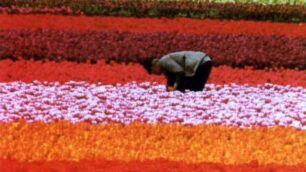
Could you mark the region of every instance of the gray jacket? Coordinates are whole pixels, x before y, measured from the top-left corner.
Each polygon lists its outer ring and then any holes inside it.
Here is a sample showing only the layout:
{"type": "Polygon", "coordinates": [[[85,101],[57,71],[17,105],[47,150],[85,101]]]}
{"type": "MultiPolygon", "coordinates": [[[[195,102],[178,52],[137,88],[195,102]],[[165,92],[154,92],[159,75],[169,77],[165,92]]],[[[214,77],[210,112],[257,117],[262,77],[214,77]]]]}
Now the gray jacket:
{"type": "Polygon", "coordinates": [[[162,70],[177,74],[176,79],[176,87],[182,76],[190,77],[194,76],[198,67],[202,64],[208,61],[211,61],[211,58],[204,53],[199,51],[178,51],[180,52],[176,52],[168,54],[164,56],[159,60],[162,70]]]}
{"type": "Polygon", "coordinates": [[[162,57],[159,61],[162,69],[173,73],[184,73],[185,76],[190,77],[194,76],[199,65],[211,60],[211,58],[204,53],[199,51],[179,51],[181,52],[176,52],[168,54],[162,57]]]}

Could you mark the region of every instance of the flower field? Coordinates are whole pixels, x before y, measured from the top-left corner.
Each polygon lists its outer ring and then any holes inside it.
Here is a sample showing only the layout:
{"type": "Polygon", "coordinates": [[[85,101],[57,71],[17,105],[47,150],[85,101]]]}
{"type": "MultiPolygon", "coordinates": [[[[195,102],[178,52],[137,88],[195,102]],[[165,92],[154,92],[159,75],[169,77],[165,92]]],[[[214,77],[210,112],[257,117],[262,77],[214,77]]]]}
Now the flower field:
{"type": "Polygon", "coordinates": [[[81,1],[72,0],[20,1],[2,0],[0,4],[0,172],[39,171],[116,171],[120,172],[141,171],[147,172],[158,171],[225,171],[306,172],[306,47],[305,2],[300,0],[292,1],[234,1],[178,1],[132,0],[113,1],[109,0],[81,1]],[[186,93],[166,91],[166,80],[165,76],[149,75],[139,63],[148,58],[161,56],[167,53],[181,50],[205,51],[214,60],[214,66],[204,90],[200,92],[187,91],[186,93]]]}
{"type": "Polygon", "coordinates": [[[290,0],[290,2],[274,0],[267,3],[263,1],[247,0],[238,0],[234,1],[227,0],[220,3],[215,0],[211,1],[205,0],[196,1],[188,0],[175,0],[171,1],[167,0],[122,0],[118,1],[110,0],[94,0],[90,1],[70,0],[48,0],[44,1],[28,0],[18,0],[14,1],[8,0],[3,0],[0,4],[0,12],[12,14],[50,14],[73,15],[78,15],[82,14],[89,15],[123,16],[152,17],[188,17],[193,18],[234,19],[264,20],[294,22],[305,22],[305,0],[290,0]]]}
{"type": "Polygon", "coordinates": [[[207,85],[205,92],[201,94],[190,92],[185,94],[178,92],[171,93],[167,92],[164,86],[156,85],[149,83],[130,83],[122,85],[118,83],[116,86],[104,85],[100,83],[92,84],[81,82],[70,82],[63,84],[46,82],[42,83],[34,81],[32,84],[28,84],[17,82],[12,82],[8,84],[1,84],[0,87],[2,106],[0,109],[0,119],[6,122],[20,119],[24,119],[30,122],[39,121],[50,122],[61,119],[73,122],[83,122],[87,121],[95,124],[100,123],[109,122],[130,123],[136,121],[151,123],[163,122],[167,123],[172,122],[179,122],[183,124],[220,124],[243,127],[256,125],[271,126],[275,125],[288,126],[305,129],[306,121],[305,90],[301,87],[292,88],[287,86],[286,87],[269,84],[255,87],[234,85],[207,85]]]}

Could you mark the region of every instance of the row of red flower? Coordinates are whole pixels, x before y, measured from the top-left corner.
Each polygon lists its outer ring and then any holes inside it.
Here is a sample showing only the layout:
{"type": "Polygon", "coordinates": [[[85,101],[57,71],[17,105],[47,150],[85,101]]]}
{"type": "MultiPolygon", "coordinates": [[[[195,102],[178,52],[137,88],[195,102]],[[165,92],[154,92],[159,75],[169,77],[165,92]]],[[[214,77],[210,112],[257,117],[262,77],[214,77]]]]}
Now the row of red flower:
{"type": "Polygon", "coordinates": [[[0,58],[16,58],[20,56],[26,58],[42,59],[46,58],[54,60],[67,60],[80,61],[104,59],[108,61],[113,60],[120,62],[138,62],[149,57],[159,57],[170,52],[182,50],[192,50],[203,51],[213,58],[216,65],[228,65],[240,67],[245,66],[254,66],[255,68],[276,67],[297,68],[302,69],[306,69],[306,51],[305,46],[306,38],[297,37],[275,36],[258,36],[243,34],[230,34],[226,35],[217,33],[191,34],[172,32],[160,32],[140,33],[112,31],[88,31],[66,30],[38,29],[33,30],[27,29],[2,29],[0,32],[0,42],[2,42],[0,53],[0,58]]]}
{"type": "Polygon", "coordinates": [[[52,29],[71,29],[71,28],[79,30],[94,30],[99,31],[112,30],[136,32],[157,32],[168,31],[166,32],[176,31],[182,33],[210,33],[214,32],[228,34],[235,34],[244,33],[258,35],[278,35],[295,36],[306,37],[306,25],[302,23],[283,23],[244,21],[222,20],[218,20],[202,19],[204,20],[185,18],[176,18],[172,19],[162,18],[147,18],[105,17],[95,16],[97,17],[79,16],[69,16],[47,15],[0,15],[0,27],[4,29],[20,28],[27,29],[47,28],[52,29]]]}
{"type": "MultiPolygon", "coordinates": [[[[0,60],[0,82],[10,82],[18,80],[29,82],[36,80],[43,81],[53,81],[66,82],[72,80],[80,80],[93,83],[100,82],[108,84],[123,83],[134,81],[140,82],[151,81],[155,81],[164,85],[166,79],[161,76],[147,74],[142,66],[138,64],[131,64],[127,65],[114,63],[110,65],[100,61],[95,65],[89,64],[78,64],[71,62],[63,62],[59,63],[46,61],[47,62],[39,61],[36,62],[32,61],[19,60],[14,62],[10,60],[0,60]]],[[[255,85],[259,84],[270,83],[285,85],[299,86],[306,87],[306,70],[302,71],[283,69],[274,71],[270,70],[252,70],[251,68],[237,69],[226,66],[214,67],[209,79],[209,83],[220,84],[227,84],[231,83],[255,85]]]]}
{"type": "Polygon", "coordinates": [[[11,13],[48,13],[50,12],[54,14],[73,14],[82,13],[88,15],[110,15],[133,16],[154,16],[165,17],[184,16],[196,18],[215,18],[238,19],[272,20],[277,21],[305,21],[305,7],[301,5],[300,6],[282,5],[259,5],[247,3],[248,4],[232,3],[216,3],[204,1],[196,1],[198,2],[190,1],[149,1],[143,0],[139,1],[131,0],[120,1],[108,0],[83,1],[75,0],[62,0],[58,1],[50,0],[42,1],[24,0],[20,1],[2,0],[0,6],[9,8],[2,8],[0,11],[5,11],[11,13]],[[60,7],[66,7],[64,11],[57,9],[60,7]],[[46,10],[46,8],[51,8],[51,10],[46,10]]]}
{"type": "Polygon", "coordinates": [[[61,172],[74,171],[105,171],[103,172],[112,171],[119,171],[121,172],[134,171],[150,172],[154,171],[167,172],[192,171],[196,172],[205,171],[212,171],[235,172],[243,172],[247,171],[254,172],[268,172],[272,171],[279,172],[300,172],[305,171],[305,165],[299,165],[293,166],[270,164],[272,165],[259,165],[255,161],[248,164],[232,165],[227,165],[220,163],[208,163],[190,164],[183,162],[179,162],[164,160],[131,161],[130,162],[102,160],[88,161],[73,162],[59,161],[54,161],[48,162],[44,161],[34,162],[19,162],[11,160],[0,160],[0,172],[14,172],[25,171],[38,172],[42,171],[46,172],[53,171],[61,172]]]}

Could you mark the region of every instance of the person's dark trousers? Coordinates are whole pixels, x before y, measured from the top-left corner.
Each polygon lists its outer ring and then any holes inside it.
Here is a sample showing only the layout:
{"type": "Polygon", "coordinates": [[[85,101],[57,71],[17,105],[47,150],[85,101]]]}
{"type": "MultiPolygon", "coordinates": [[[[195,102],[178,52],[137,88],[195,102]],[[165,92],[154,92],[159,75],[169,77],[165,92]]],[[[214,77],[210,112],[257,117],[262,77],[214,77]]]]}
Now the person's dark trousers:
{"type": "Polygon", "coordinates": [[[192,77],[183,77],[180,82],[180,83],[176,89],[182,92],[185,92],[186,89],[193,91],[201,91],[203,90],[208,79],[213,65],[212,61],[208,61],[203,64],[199,65],[199,66],[194,76],[192,77]]]}

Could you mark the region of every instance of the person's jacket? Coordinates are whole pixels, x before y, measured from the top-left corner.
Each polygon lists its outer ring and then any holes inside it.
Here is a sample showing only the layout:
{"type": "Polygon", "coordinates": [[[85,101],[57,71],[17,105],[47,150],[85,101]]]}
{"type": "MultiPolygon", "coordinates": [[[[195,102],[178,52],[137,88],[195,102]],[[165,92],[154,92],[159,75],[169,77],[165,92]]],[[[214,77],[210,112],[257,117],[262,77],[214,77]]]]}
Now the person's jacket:
{"type": "Polygon", "coordinates": [[[179,83],[180,79],[184,76],[186,77],[190,77],[194,76],[199,66],[199,65],[203,64],[208,61],[211,61],[211,58],[204,53],[199,51],[179,51],[181,52],[176,52],[168,54],[162,57],[159,61],[162,70],[169,74],[174,74],[176,75],[175,88],[179,83]]]}
{"type": "Polygon", "coordinates": [[[162,57],[159,61],[162,69],[173,73],[184,73],[185,76],[190,77],[194,76],[199,65],[200,65],[208,61],[211,61],[210,57],[205,54],[205,53],[198,51],[179,51],[181,52],[176,52],[168,54],[162,57]]]}

